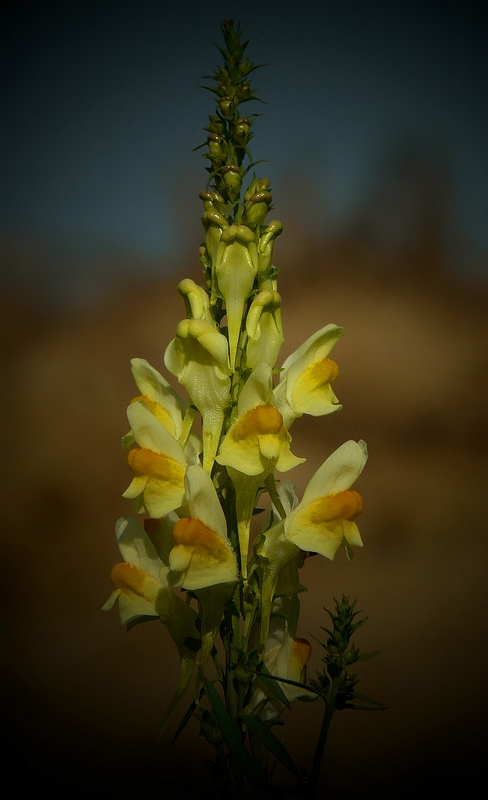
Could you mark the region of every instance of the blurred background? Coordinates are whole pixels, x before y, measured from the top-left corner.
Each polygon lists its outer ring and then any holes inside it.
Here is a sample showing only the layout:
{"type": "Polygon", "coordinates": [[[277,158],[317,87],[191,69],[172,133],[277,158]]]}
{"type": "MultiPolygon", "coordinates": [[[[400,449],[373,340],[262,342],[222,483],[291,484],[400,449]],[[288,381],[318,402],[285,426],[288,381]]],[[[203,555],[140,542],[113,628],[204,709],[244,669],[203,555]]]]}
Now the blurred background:
{"type": "MultiPolygon", "coordinates": [[[[191,797],[206,781],[211,748],[198,738],[195,723],[170,747],[178,716],[163,739],[156,740],[159,723],[177,678],[177,659],[164,627],[155,622],[124,633],[115,614],[98,611],[110,593],[109,571],[118,558],[113,525],[131,507],[120,495],[131,479],[118,440],[127,430],[125,408],[134,393],[128,362],[133,355],[146,358],[157,368],[184,310],[175,285],[184,276],[199,280],[197,248],[202,238],[198,192],[205,186],[204,160],[191,150],[202,141],[213,98],[198,86],[219,62],[220,21],[230,17],[241,22],[251,60],[270,65],[255,74],[254,84],[267,104],[248,108],[264,114],[254,125],[253,157],[270,161],[256,168],[272,180],[276,216],[286,225],[275,251],[284,305],[285,357],[315,330],[332,321],[345,327],[346,335],[333,351],[341,370],[335,389],[345,409],[327,418],[298,420],[293,427],[294,452],[308,461],[290,476],[301,490],[325,457],[348,438],[367,440],[371,460],[357,486],[366,501],[360,525],[365,545],[350,564],[340,552],[333,564],[319,557],[306,560],[300,636],[319,635],[334,595],[355,595],[370,620],[358,634],[359,645],[382,654],[361,666],[360,691],[390,705],[378,714],[342,713],[333,721],[323,774],[324,786],[345,796],[405,798],[418,789],[475,787],[486,752],[486,354],[486,308],[488,263],[486,2],[473,0],[400,0],[396,3],[353,0],[272,4],[234,3],[66,2],[6,2],[3,11],[3,178],[1,236],[1,353],[5,381],[0,400],[3,447],[1,570],[4,653],[2,668],[6,752],[23,764],[15,779],[61,790],[67,787],[132,793],[135,787],[184,787],[191,797]]],[[[310,769],[321,708],[297,703],[282,733],[298,762],[310,769]]],[[[315,647],[311,675],[321,663],[315,647]]]]}

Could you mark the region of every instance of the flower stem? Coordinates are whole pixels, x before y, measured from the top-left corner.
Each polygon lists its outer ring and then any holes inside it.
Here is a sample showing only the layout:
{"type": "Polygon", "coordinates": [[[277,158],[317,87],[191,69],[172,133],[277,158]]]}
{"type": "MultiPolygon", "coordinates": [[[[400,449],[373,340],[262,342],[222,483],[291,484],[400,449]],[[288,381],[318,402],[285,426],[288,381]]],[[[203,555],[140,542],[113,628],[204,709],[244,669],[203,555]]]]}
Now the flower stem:
{"type": "Polygon", "coordinates": [[[325,704],[325,708],[318,740],[317,743],[309,786],[311,799],[317,797],[317,789],[326,741],[330,725],[335,709],[335,702],[338,691],[338,679],[334,679],[330,687],[325,704]]]}

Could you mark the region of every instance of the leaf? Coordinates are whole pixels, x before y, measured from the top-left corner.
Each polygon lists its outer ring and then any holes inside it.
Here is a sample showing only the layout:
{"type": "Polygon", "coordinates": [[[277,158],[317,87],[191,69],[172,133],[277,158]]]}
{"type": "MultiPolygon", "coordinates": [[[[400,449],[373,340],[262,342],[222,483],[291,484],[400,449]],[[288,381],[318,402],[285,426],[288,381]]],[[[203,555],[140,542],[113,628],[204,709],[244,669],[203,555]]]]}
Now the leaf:
{"type": "Polygon", "coordinates": [[[276,698],[288,708],[291,709],[290,702],[277,682],[278,678],[272,677],[264,664],[261,664],[256,674],[258,675],[265,686],[276,698]]]}
{"type": "Polygon", "coordinates": [[[254,783],[266,784],[266,777],[243,744],[240,733],[230,717],[220,696],[212,684],[206,679],[206,688],[216,716],[223,737],[231,753],[247,778],[254,783]]]}
{"type": "Polygon", "coordinates": [[[348,692],[349,696],[380,707],[385,709],[389,707],[380,702],[370,698],[362,694],[356,692],[348,692]]]}
{"type": "Polygon", "coordinates": [[[266,725],[262,720],[255,716],[242,713],[241,718],[244,723],[250,732],[262,741],[269,751],[290,771],[294,774],[298,781],[300,781],[300,774],[292,759],[283,745],[275,735],[266,725]]]}
{"type": "Polygon", "coordinates": [[[179,736],[183,730],[193,714],[197,706],[196,702],[193,700],[184,716],[181,721],[172,739],[171,744],[173,744],[179,736]]]}
{"type": "MultiPolygon", "coordinates": [[[[320,697],[324,698],[324,693],[316,689],[310,684],[306,684],[296,681],[277,676],[269,675],[269,681],[277,681],[298,687],[315,694],[320,697]]],[[[262,678],[262,674],[258,672],[257,674],[262,678]]],[[[290,707],[288,701],[287,702],[288,707],[290,707]]]]}
{"type": "Polygon", "coordinates": [[[371,653],[360,654],[357,659],[357,661],[363,661],[368,660],[372,658],[381,652],[381,651],[377,650],[379,651],[369,652],[371,653]]]}

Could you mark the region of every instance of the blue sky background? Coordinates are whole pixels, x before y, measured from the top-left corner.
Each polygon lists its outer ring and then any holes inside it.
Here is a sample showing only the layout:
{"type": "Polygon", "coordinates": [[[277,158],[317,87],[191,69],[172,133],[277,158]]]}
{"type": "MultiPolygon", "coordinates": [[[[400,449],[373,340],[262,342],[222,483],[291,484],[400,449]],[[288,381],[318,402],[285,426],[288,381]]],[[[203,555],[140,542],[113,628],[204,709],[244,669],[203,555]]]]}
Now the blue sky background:
{"type": "MultiPolygon", "coordinates": [[[[205,138],[201,130],[212,110],[212,95],[200,89],[201,76],[214,70],[220,56],[212,43],[220,40],[219,21],[230,16],[241,22],[251,60],[271,64],[255,74],[255,84],[268,105],[250,109],[265,113],[254,125],[253,156],[271,160],[264,168],[274,184],[277,216],[284,199],[276,190],[297,174],[314,186],[315,219],[326,218],[330,230],[339,230],[374,193],[403,152],[412,152],[444,176],[451,210],[464,239],[477,255],[488,252],[487,143],[486,3],[466,0],[379,1],[335,0],[275,3],[235,2],[215,4],[74,0],[67,2],[7,3],[2,27],[7,41],[3,43],[4,179],[1,229],[8,246],[28,242],[47,253],[59,252],[54,281],[67,283],[83,261],[85,271],[101,269],[100,253],[140,253],[148,262],[173,255],[183,239],[185,218],[201,213],[197,195],[205,183],[204,160],[191,150],[205,138]]],[[[479,257],[454,266],[482,277],[479,257]]]]}

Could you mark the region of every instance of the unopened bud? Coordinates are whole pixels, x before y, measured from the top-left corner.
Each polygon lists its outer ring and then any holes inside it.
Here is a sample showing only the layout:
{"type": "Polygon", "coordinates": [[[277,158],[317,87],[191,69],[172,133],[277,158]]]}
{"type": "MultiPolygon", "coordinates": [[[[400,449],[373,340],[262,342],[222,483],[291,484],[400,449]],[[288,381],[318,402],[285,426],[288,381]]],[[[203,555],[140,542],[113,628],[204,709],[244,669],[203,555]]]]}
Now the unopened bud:
{"type": "Polygon", "coordinates": [[[231,119],[235,111],[235,107],[234,103],[231,98],[227,97],[222,97],[219,102],[219,108],[225,118],[231,119]]]}
{"type": "Polygon", "coordinates": [[[224,184],[227,188],[232,199],[235,199],[239,193],[242,181],[241,169],[236,165],[231,164],[222,168],[221,173],[224,184]]]}
{"type": "Polygon", "coordinates": [[[210,134],[207,138],[208,147],[209,151],[208,156],[214,163],[221,164],[227,156],[228,149],[226,141],[222,137],[217,134],[210,134]]]}
{"type": "Polygon", "coordinates": [[[225,126],[223,122],[219,116],[209,115],[209,125],[207,129],[211,133],[222,135],[225,131],[225,126]]]}
{"type": "Polygon", "coordinates": [[[251,122],[248,118],[239,118],[235,124],[234,129],[234,138],[242,144],[246,144],[249,138],[251,122]]]}

